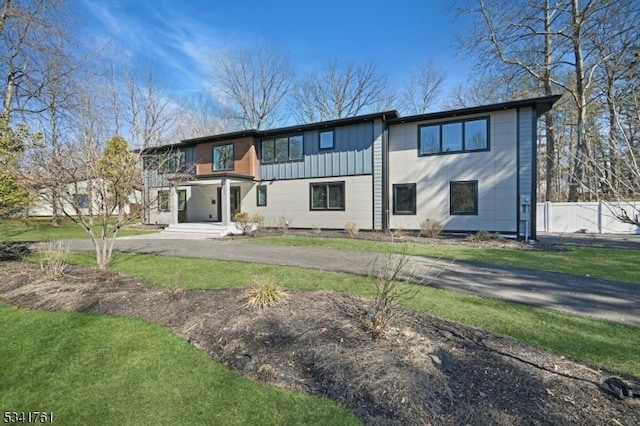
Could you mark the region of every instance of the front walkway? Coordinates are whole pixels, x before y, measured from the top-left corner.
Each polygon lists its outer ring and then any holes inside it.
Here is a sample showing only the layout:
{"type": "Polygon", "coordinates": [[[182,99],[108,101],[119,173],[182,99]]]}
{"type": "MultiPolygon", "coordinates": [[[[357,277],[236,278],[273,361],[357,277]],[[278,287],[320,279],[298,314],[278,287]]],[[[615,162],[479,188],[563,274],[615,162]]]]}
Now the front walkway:
{"type": "MultiPolygon", "coordinates": [[[[464,262],[451,263],[422,257],[411,257],[410,262],[414,265],[416,279],[438,288],[462,291],[480,295],[623,323],[640,327],[640,284],[624,283],[566,274],[508,267],[502,267],[464,262]],[[437,272],[441,272],[437,278],[431,278],[437,272]]],[[[380,254],[305,247],[268,246],[249,243],[245,240],[185,239],[166,239],[155,237],[138,236],[134,238],[117,239],[116,250],[121,252],[154,254],[170,256],[215,259],[291,266],[357,274],[365,274],[369,263],[380,254]]],[[[70,249],[74,251],[93,250],[89,240],[75,240],[70,242],[70,249]]]]}

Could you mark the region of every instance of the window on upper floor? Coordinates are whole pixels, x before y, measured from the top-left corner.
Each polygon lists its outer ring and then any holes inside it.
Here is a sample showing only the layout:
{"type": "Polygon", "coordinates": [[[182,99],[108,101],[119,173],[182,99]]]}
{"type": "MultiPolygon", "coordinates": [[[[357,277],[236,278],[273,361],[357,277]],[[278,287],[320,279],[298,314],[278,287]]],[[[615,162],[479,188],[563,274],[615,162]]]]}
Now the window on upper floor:
{"type": "Polygon", "coordinates": [[[296,135],[294,136],[284,137],[272,139],[266,139],[261,142],[261,160],[265,163],[275,162],[296,161],[303,159],[304,147],[304,140],[303,135],[296,135]]]}
{"type": "Polygon", "coordinates": [[[416,215],[416,186],[415,182],[410,184],[393,184],[393,215],[416,215]]]}
{"type": "Polygon", "coordinates": [[[322,150],[327,150],[334,149],[334,131],[332,130],[328,130],[326,131],[321,131],[319,134],[319,149],[322,150]]]}
{"type": "Polygon", "coordinates": [[[212,154],[213,157],[212,166],[213,171],[217,171],[234,170],[234,147],[233,142],[229,144],[221,145],[213,147],[212,154]]]}
{"type": "Polygon", "coordinates": [[[450,215],[478,215],[478,180],[474,181],[454,181],[450,182],[450,215]]]}
{"type": "Polygon", "coordinates": [[[466,120],[425,125],[419,126],[419,155],[426,155],[482,151],[489,149],[489,117],[484,117],[466,120]]]}
{"type": "Polygon", "coordinates": [[[158,169],[160,173],[169,174],[178,172],[184,169],[185,164],[184,161],[184,153],[177,151],[172,152],[168,152],[155,156],[155,159],[151,160],[152,159],[148,160],[148,164],[158,169]]]}
{"type": "Polygon", "coordinates": [[[345,210],[345,187],[344,182],[325,182],[321,183],[310,183],[310,210],[345,210]]]}

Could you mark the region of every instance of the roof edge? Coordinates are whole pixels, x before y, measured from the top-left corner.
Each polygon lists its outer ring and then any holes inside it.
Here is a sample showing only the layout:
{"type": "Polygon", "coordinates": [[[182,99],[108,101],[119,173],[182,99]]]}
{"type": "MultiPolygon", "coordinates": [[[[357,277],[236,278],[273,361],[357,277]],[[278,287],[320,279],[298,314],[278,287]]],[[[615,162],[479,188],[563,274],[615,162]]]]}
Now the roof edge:
{"type": "Polygon", "coordinates": [[[562,95],[554,95],[550,96],[525,99],[513,101],[457,109],[396,118],[388,121],[390,125],[396,124],[400,124],[438,119],[458,117],[459,116],[498,111],[526,107],[535,107],[538,116],[550,110],[555,102],[559,100],[562,95]]]}

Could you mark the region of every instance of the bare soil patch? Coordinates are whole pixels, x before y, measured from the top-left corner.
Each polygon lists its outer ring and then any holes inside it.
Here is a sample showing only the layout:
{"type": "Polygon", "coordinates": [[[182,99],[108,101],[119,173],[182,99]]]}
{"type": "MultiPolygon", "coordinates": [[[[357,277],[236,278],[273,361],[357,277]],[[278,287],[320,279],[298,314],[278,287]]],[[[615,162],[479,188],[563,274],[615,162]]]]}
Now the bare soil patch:
{"type": "MultiPolygon", "coordinates": [[[[240,304],[241,289],[199,290],[164,289],[121,274],[74,267],[60,280],[52,281],[43,277],[38,265],[11,260],[0,261],[0,299],[14,305],[33,309],[87,312],[136,317],[162,325],[243,375],[274,385],[328,397],[348,407],[367,424],[496,425],[601,424],[640,425],[640,400],[633,398],[619,400],[596,385],[614,374],[513,340],[452,322],[406,310],[400,312],[387,339],[374,341],[353,316],[350,307],[368,302],[353,296],[327,292],[305,292],[289,290],[290,297],[286,303],[262,310],[246,310],[240,304]]],[[[631,377],[622,377],[626,381],[638,380],[631,377]]]]}

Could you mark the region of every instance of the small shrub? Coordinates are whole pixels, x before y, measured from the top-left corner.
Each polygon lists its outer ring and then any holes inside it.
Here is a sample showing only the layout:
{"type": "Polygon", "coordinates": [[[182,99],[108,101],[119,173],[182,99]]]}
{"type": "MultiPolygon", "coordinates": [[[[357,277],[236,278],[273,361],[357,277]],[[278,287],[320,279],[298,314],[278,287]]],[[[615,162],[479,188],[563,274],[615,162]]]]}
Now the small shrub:
{"type": "Polygon", "coordinates": [[[48,243],[47,248],[43,251],[40,263],[41,270],[45,272],[46,276],[54,280],[62,278],[67,265],[66,261],[68,253],[68,249],[61,240],[55,240],[48,243]]]}
{"type": "Polygon", "coordinates": [[[409,256],[405,254],[389,254],[378,256],[368,265],[367,275],[374,288],[373,302],[366,308],[358,308],[359,317],[366,330],[370,332],[373,339],[385,338],[390,322],[396,314],[397,305],[400,300],[414,297],[417,289],[409,284],[415,277],[413,265],[409,265],[409,256]]]}
{"type": "Polygon", "coordinates": [[[255,226],[256,231],[257,230],[263,227],[264,227],[265,220],[264,216],[258,213],[256,213],[251,216],[251,220],[255,226]]]}
{"type": "Polygon", "coordinates": [[[359,227],[356,223],[352,221],[348,221],[345,225],[345,232],[352,238],[358,235],[359,231],[359,227]]]}
{"type": "Polygon", "coordinates": [[[234,215],[233,220],[237,227],[242,233],[243,235],[247,235],[257,230],[263,225],[264,221],[264,217],[259,214],[255,214],[251,215],[247,212],[239,212],[234,215]]]}
{"type": "Polygon", "coordinates": [[[421,232],[420,230],[420,236],[431,238],[435,238],[439,237],[442,232],[443,227],[440,221],[436,220],[427,219],[420,223],[421,232]]]}
{"type": "Polygon", "coordinates": [[[319,234],[323,231],[322,230],[320,226],[316,224],[313,224],[312,227],[312,232],[319,234]]]}
{"type": "Polygon", "coordinates": [[[404,239],[404,233],[403,228],[400,226],[395,229],[390,231],[390,236],[392,244],[395,240],[400,240],[404,239]]]}
{"type": "Polygon", "coordinates": [[[284,216],[281,216],[278,221],[278,227],[284,236],[288,233],[290,225],[291,225],[292,219],[288,218],[284,216]]]}
{"type": "Polygon", "coordinates": [[[474,242],[480,242],[492,240],[499,240],[503,237],[498,233],[494,233],[482,230],[480,231],[473,233],[467,235],[467,239],[474,242]]]}
{"type": "Polygon", "coordinates": [[[258,308],[263,309],[266,307],[276,305],[287,298],[288,294],[269,277],[261,276],[254,278],[254,286],[248,289],[244,294],[241,300],[243,307],[250,309],[254,309],[258,308]]]}

